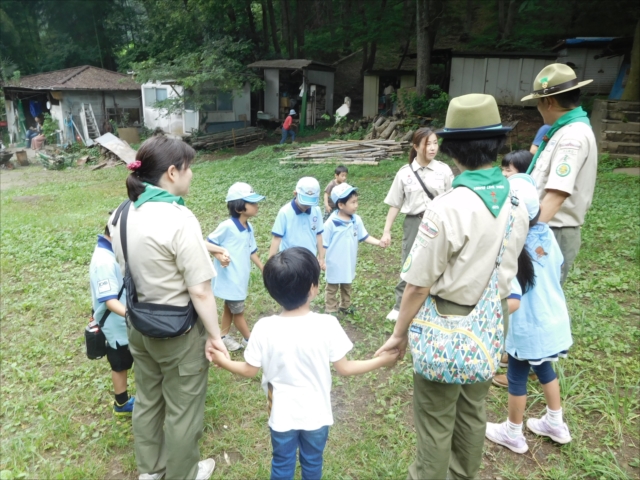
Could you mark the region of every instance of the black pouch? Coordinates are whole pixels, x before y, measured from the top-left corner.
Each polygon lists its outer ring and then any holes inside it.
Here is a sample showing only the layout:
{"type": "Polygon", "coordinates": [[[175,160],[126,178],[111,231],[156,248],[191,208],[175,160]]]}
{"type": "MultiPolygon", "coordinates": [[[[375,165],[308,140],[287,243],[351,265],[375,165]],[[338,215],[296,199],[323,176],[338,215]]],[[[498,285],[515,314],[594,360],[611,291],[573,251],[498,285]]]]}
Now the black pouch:
{"type": "Polygon", "coordinates": [[[127,200],[117,210],[112,223],[115,227],[121,212],[123,217],[120,223],[120,240],[125,261],[125,268],[124,285],[127,291],[126,296],[127,302],[126,319],[129,324],[143,335],[154,338],[171,338],[180,336],[190,331],[197,321],[198,315],[191,301],[185,306],[177,306],[138,302],[137,291],[132,277],[130,273],[128,259],[126,226],[131,200],[127,200]]]}
{"type": "Polygon", "coordinates": [[[99,359],[105,356],[107,352],[106,338],[100,327],[99,329],[98,323],[93,319],[85,329],[84,334],[87,357],[92,360],[99,359]]]}

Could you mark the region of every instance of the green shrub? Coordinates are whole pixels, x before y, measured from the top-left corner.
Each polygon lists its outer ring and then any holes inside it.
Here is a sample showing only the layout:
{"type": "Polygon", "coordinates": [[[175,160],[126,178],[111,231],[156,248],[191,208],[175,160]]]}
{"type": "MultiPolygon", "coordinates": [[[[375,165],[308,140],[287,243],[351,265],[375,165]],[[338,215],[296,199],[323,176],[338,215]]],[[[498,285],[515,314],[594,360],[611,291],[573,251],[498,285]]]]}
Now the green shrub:
{"type": "Polygon", "coordinates": [[[393,101],[398,100],[406,114],[411,116],[432,117],[432,125],[437,127],[441,125],[445,116],[449,101],[449,95],[445,92],[437,85],[429,85],[427,95],[419,95],[414,91],[400,91],[399,96],[394,96],[393,101]]]}

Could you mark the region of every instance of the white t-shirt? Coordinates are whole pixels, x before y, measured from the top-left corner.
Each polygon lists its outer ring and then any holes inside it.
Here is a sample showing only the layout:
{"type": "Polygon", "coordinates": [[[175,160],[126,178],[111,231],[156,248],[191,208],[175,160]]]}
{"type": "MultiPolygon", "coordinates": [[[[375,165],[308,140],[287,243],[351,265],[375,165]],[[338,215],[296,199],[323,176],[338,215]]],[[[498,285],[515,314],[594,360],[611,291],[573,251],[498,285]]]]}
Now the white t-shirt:
{"type": "Polygon", "coordinates": [[[268,384],[272,385],[272,407],[268,425],[275,431],[304,430],[311,431],[333,424],[330,396],[332,382],[331,378],[330,363],[340,360],[354,347],[336,318],[332,316],[311,312],[303,316],[293,317],[270,316],[260,319],[254,326],[249,343],[244,355],[247,363],[255,367],[263,368],[262,386],[268,394],[268,384]]]}

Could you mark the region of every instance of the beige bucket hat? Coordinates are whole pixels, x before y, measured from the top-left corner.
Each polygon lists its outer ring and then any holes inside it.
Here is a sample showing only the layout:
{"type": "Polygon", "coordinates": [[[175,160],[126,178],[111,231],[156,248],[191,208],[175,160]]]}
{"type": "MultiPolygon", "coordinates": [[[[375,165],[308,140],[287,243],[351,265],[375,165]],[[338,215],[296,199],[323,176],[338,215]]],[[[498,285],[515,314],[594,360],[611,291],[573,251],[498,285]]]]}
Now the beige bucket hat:
{"type": "Polygon", "coordinates": [[[579,88],[592,82],[592,79],[586,80],[579,82],[573,69],[567,65],[558,63],[554,63],[549,65],[542,69],[535,79],[533,84],[534,90],[532,93],[522,98],[521,101],[525,101],[554,95],[579,88]]]}
{"type": "Polygon", "coordinates": [[[461,96],[452,99],[448,107],[444,128],[435,132],[437,135],[443,138],[477,139],[505,135],[511,131],[513,127],[503,127],[495,98],[487,94],[469,94],[461,96]]]}

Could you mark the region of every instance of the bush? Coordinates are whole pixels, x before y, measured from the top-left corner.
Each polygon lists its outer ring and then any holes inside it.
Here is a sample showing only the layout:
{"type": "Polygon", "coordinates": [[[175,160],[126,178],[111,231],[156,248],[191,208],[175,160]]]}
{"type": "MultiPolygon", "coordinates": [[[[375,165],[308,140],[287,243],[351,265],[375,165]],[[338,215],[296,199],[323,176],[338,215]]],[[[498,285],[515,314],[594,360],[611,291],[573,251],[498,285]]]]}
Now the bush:
{"type": "Polygon", "coordinates": [[[449,95],[443,91],[436,85],[429,85],[427,95],[419,95],[414,91],[406,91],[400,90],[399,97],[393,98],[394,103],[397,99],[403,111],[410,116],[432,117],[432,125],[437,127],[442,123],[445,116],[449,102],[449,95]]]}
{"type": "Polygon", "coordinates": [[[42,127],[42,134],[46,137],[46,141],[50,144],[58,144],[57,133],[58,128],[59,130],[59,125],[54,121],[49,113],[43,113],[44,121],[42,127]]]}

